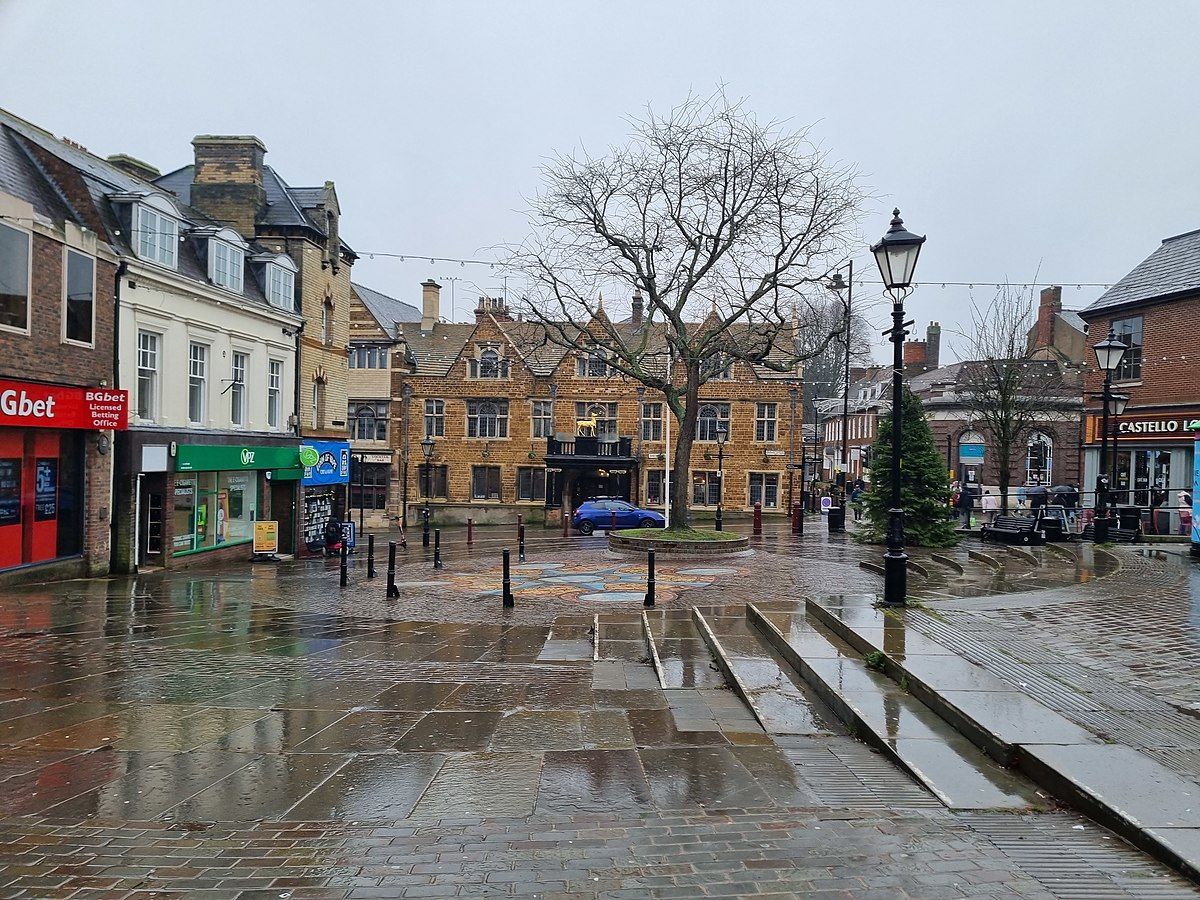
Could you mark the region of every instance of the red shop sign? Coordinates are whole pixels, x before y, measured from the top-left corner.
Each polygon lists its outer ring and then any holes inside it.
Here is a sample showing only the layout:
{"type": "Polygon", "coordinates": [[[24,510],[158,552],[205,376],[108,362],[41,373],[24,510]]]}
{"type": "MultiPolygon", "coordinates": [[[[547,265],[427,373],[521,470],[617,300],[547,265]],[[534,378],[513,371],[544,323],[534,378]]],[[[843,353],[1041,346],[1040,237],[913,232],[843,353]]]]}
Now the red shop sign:
{"type": "Polygon", "coordinates": [[[0,426],[16,426],[50,428],[99,430],[125,430],[128,426],[128,391],[105,388],[86,388],[0,380],[0,426]]]}

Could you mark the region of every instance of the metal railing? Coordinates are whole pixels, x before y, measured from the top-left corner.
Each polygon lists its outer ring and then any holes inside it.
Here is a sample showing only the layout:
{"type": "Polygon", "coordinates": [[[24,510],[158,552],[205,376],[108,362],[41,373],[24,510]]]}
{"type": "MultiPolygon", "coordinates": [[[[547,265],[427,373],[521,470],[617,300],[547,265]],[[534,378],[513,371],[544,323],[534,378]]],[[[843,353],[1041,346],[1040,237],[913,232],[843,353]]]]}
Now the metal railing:
{"type": "Polygon", "coordinates": [[[605,437],[577,436],[569,440],[562,440],[555,438],[547,438],[547,456],[578,456],[608,458],[632,458],[632,437],[609,438],[605,437]]]}

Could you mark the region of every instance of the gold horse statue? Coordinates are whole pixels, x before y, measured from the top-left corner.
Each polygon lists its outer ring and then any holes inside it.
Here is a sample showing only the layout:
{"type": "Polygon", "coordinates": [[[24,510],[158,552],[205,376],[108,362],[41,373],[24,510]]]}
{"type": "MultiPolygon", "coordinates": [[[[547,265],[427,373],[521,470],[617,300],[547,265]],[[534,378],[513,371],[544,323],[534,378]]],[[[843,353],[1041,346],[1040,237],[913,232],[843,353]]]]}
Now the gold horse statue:
{"type": "Polygon", "coordinates": [[[597,418],[594,414],[589,419],[576,419],[576,436],[596,437],[597,418]]]}

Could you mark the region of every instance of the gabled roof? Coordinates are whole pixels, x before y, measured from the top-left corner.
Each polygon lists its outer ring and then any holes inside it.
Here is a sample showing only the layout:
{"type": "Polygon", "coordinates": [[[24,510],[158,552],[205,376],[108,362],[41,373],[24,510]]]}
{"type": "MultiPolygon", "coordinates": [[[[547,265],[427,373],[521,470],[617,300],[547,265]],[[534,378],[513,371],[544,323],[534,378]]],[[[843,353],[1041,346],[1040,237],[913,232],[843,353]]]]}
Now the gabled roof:
{"type": "Polygon", "coordinates": [[[384,331],[394,339],[400,336],[395,323],[420,323],[422,316],[421,311],[416,307],[358,283],[352,282],[351,285],[354,292],[384,331]]]}
{"type": "Polygon", "coordinates": [[[405,342],[408,352],[416,367],[416,374],[420,376],[446,377],[476,329],[476,324],[466,324],[437,322],[431,332],[422,332],[418,324],[403,323],[397,337],[405,342]]]}
{"type": "Polygon", "coordinates": [[[1200,290],[1200,229],[1164,239],[1156,250],[1082,312],[1086,315],[1121,306],[1174,296],[1200,290]]]}
{"type": "Polygon", "coordinates": [[[1070,327],[1081,332],[1087,332],[1087,325],[1077,310],[1064,310],[1058,314],[1060,319],[1070,327]]]}

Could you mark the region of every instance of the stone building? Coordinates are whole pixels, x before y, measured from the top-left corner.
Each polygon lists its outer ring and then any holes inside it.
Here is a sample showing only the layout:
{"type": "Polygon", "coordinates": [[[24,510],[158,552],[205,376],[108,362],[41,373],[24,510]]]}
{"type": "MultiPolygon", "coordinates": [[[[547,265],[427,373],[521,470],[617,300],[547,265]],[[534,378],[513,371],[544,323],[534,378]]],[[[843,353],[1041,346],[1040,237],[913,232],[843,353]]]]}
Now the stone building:
{"type": "MultiPolygon", "coordinates": [[[[1129,348],[1113,378],[1114,392],[1129,396],[1128,406],[1117,422],[1115,457],[1110,434],[1110,473],[1115,462],[1115,478],[1112,482],[1116,503],[1142,506],[1144,528],[1148,531],[1179,531],[1179,491],[1193,491],[1195,429],[1200,427],[1200,378],[1196,374],[1197,336],[1200,331],[1200,230],[1165,238],[1158,248],[1080,314],[1089,326],[1089,345],[1101,341],[1110,331],[1129,348]],[[1163,510],[1151,516],[1150,507],[1163,510]]],[[[1098,472],[1101,438],[1100,392],[1103,380],[1089,346],[1085,384],[1087,403],[1084,429],[1085,489],[1092,492],[1098,472]]]]}
{"type": "MultiPolygon", "coordinates": [[[[503,299],[481,297],[472,324],[440,322],[440,286],[424,283],[420,324],[401,323],[392,364],[394,406],[392,440],[402,487],[394,513],[416,522],[415,507],[428,497],[435,522],[460,522],[469,517],[482,524],[515,521],[518,512],[529,522],[557,523],[585,498],[615,495],[645,506],[660,508],[666,503],[666,427],[678,433],[661,397],[614,371],[601,356],[575,353],[541,340],[537,325],[513,320],[503,299]],[[432,441],[428,464],[421,444],[426,437],[432,441]]],[[[780,373],[736,361],[715,374],[701,389],[698,431],[687,483],[670,488],[686,490],[697,518],[713,514],[720,494],[726,509],[746,511],[759,501],[767,513],[786,513],[789,453],[800,453],[792,440],[791,387],[798,385],[799,371],[780,373]],[[730,435],[724,450],[724,491],[719,481],[717,425],[726,424],[730,435]]],[[[643,327],[635,300],[633,318],[621,326],[633,329],[643,327]]]]}
{"type": "Polygon", "coordinates": [[[348,410],[348,374],[349,314],[352,292],[349,272],[357,256],[340,237],[340,208],[333,182],[314,187],[292,187],[265,161],[266,147],[256,136],[201,135],[193,139],[194,162],[157,179],[155,184],[217,221],[231,226],[272,253],[288,255],[294,264],[297,308],[304,324],[294,336],[298,359],[294,384],[297,419],[292,423],[307,446],[316,451],[321,462],[302,473],[298,552],[319,544],[327,522],[344,519],[349,475],[348,410]]]}
{"type": "Polygon", "coordinates": [[[392,353],[404,323],[420,323],[421,311],[416,307],[355,282],[352,286],[350,326],[348,388],[348,419],[350,434],[351,457],[349,518],[370,529],[389,526],[389,512],[403,505],[403,479],[393,477],[399,459],[391,444],[393,412],[391,370],[392,353]]]}
{"type": "Polygon", "coordinates": [[[112,523],[113,440],[127,426],[127,394],[116,386],[114,369],[114,290],[121,263],[93,206],[89,183],[63,157],[94,159],[81,148],[56,140],[41,128],[0,111],[0,585],[17,581],[102,575],[108,572],[112,523]]]}

